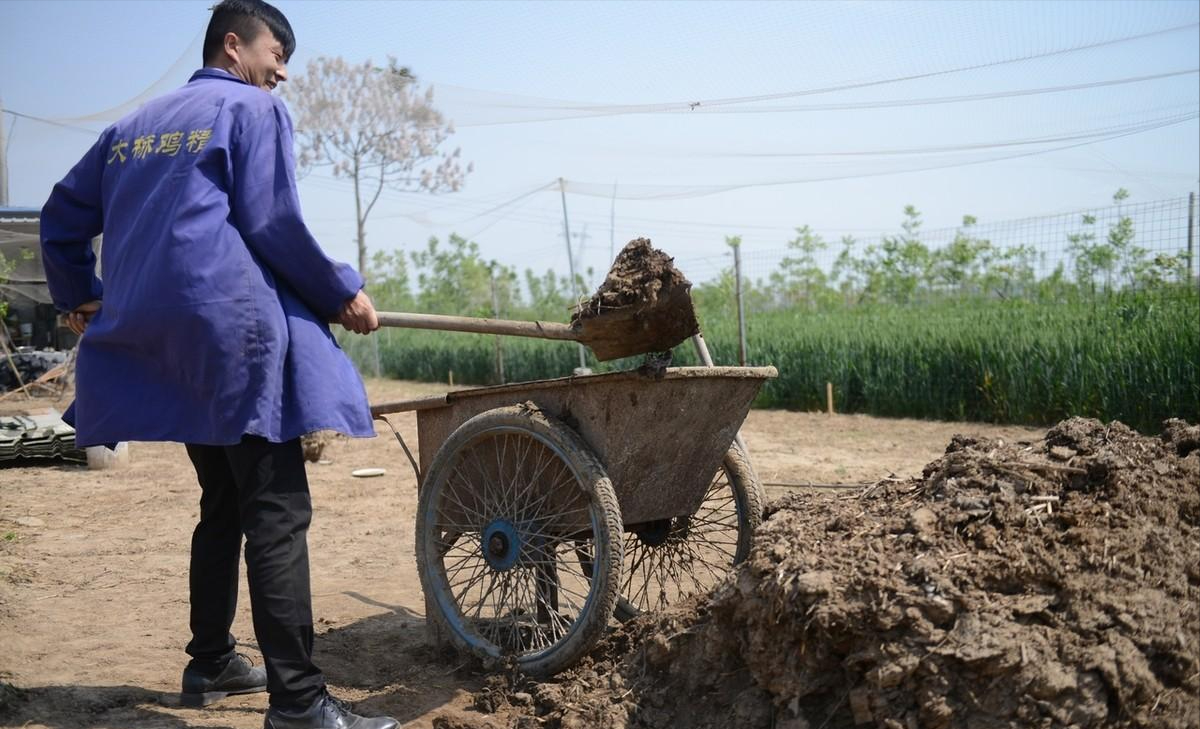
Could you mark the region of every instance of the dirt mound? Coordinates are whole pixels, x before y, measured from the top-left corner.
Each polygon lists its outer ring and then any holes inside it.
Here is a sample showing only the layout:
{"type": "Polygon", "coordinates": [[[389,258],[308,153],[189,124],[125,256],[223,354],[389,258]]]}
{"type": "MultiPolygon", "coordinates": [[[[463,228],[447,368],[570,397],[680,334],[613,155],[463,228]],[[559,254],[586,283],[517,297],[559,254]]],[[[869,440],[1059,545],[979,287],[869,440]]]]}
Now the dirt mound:
{"type": "Polygon", "coordinates": [[[597,315],[603,311],[631,306],[638,307],[654,306],[660,298],[669,298],[674,289],[690,290],[691,284],[674,265],[673,258],[662,251],[653,247],[649,239],[639,238],[631,241],[621,250],[603,282],[591,299],[578,307],[572,317],[572,321],[597,315]]]}
{"type": "Polygon", "coordinates": [[[1200,455],[1196,427],[1169,420],[1161,438],[1144,437],[1120,424],[1073,418],[1051,428],[1041,442],[1023,443],[956,437],[919,480],[882,483],[851,497],[795,495],[774,504],[747,563],[714,594],[664,614],[647,616],[614,632],[587,662],[545,684],[497,676],[476,701],[483,727],[768,727],[794,729],[870,726],[892,729],[959,727],[1194,727],[1200,725],[1200,455]]]}
{"type": "Polygon", "coordinates": [[[601,360],[610,359],[608,351],[611,347],[613,356],[627,356],[632,353],[665,351],[699,332],[699,327],[690,295],[691,284],[675,266],[672,258],[662,251],[653,247],[649,239],[641,238],[630,241],[620,252],[602,284],[591,298],[577,306],[572,315],[571,324],[581,331],[589,345],[601,360]]]}

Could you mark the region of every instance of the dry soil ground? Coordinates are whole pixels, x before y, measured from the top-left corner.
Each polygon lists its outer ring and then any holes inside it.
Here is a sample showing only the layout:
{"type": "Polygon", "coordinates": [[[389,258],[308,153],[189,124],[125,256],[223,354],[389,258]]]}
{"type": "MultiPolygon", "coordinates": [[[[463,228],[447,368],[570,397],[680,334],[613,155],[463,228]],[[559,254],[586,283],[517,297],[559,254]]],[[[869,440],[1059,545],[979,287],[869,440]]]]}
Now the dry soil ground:
{"type": "MultiPolygon", "coordinates": [[[[187,634],[187,567],[190,532],[197,513],[198,490],[182,445],[136,443],[127,469],[95,470],[58,463],[0,464],[0,725],[28,727],[127,727],[137,729],[199,727],[260,727],[265,695],[234,698],[204,710],[181,709],[176,695],[187,634]]],[[[377,439],[334,441],[326,453],[333,463],[308,465],[315,510],[310,539],[318,660],[335,692],[357,703],[364,712],[387,712],[414,727],[469,725],[478,714],[471,708],[487,677],[428,644],[414,559],[415,479],[394,439],[382,424],[377,439]],[[383,478],[355,479],[350,471],[371,465],[388,468],[383,478]]],[[[763,482],[852,483],[918,475],[924,465],[940,457],[954,433],[1014,440],[1035,440],[1044,430],[776,411],[752,411],[742,431],[763,482]]],[[[367,385],[374,403],[443,391],[439,385],[374,380],[367,385]]],[[[235,630],[247,654],[256,655],[244,585],[235,630]]],[[[0,413],[65,403],[7,400],[0,413]]],[[[394,418],[407,440],[415,442],[415,418],[410,413],[394,418]]],[[[769,499],[788,493],[788,488],[770,487],[769,499]]]]}

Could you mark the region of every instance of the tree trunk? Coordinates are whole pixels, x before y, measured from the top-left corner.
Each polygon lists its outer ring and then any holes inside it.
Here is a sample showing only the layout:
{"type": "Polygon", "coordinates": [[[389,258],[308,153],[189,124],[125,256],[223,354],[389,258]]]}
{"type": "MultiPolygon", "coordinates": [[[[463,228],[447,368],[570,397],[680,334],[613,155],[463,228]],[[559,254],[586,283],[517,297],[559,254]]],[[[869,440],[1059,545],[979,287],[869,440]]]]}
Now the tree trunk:
{"type": "MultiPolygon", "coordinates": [[[[358,254],[358,270],[365,283],[367,282],[367,258],[365,238],[365,221],[361,201],[360,187],[361,173],[357,155],[354,159],[353,174],[356,210],[356,238],[358,254]]],[[[370,339],[373,364],[373,373],[376,378],[381,377],[381,358],[379,348],[378,336],[372,336],[370,339]]]]}
{"type": "Polygon", "coordinates": [[[365,223],[362,209],[360,189],[361,178],[358,158],[356,156],[354,160],[353,174],[356,210],[356,223],[357,227],[356,238],[358,254],[358,270],[365,282],[367,275],[367,258],[365,238],[365,223]]]}

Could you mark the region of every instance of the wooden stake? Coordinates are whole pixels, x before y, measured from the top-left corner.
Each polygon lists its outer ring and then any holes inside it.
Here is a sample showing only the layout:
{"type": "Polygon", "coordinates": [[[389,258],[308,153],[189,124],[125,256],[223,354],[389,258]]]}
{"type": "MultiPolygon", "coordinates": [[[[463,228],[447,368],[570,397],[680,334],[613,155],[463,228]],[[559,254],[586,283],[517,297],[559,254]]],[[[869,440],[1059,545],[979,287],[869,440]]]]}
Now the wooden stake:
{"type": "Polygon", "coordinates": [[[827,415],[834,415],[833,386],[831,382],[826,382],[827,415]]]}
{"type": "Polygon", "coordinates": [[[453,387],[454,385],[453,370],[451,369],[449,370],[448,371],[448,382],[449,386],[453,387]]]}
{"type": "MultiPolygon", "coordinates": [[[[494,336],[495,377],[496,384],[505,384],[503,353],[500,336],[494,336]]],[[[495,263],[493,262],[489,267],[490,284],[494,318],[499,319],[500,315],[498,294],[496,285],[495,272],[495,263]]]]}
{"type": "Polygon", "coordinates": [[[9,337],[9,330],[2,320],[0,320],[0,326],[3,330],[0,333],[0,347],[2,347],[8,365],[16,379],[17,386],[12,392],[23,392],[28,400],[33,398],[27,391],[27,385],[23,380],[19,371],[16,366],[11,352],[5,340],[9,337]]]}

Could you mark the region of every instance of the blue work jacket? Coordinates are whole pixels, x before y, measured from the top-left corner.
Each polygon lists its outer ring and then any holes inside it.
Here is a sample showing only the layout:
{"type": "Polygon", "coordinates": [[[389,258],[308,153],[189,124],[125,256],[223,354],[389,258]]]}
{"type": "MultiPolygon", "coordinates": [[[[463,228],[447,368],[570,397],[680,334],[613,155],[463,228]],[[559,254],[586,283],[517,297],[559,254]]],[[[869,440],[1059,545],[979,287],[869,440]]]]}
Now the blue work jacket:
{"type": "Polygon", "coordinates": [[[41,243],[47,279],[55,305],[64,312],[97,298],[103,302],[79,343],[75,401],[66,414],[80,446],[135,440],[230,445],[249,433],[279,443],[322,428],[362,437],[374,434],[362,381],[325,324],[364,284],[355,269],[327,258],[302,220],[294,173],[292,123],[280,99],[217,68],[198,70],[184,87],[149,102],[103,132],[96,144],[53,190],[41,214],[41,243]],[[91,239],[102,232],[103,237],[99,279],[91,239]]]}

